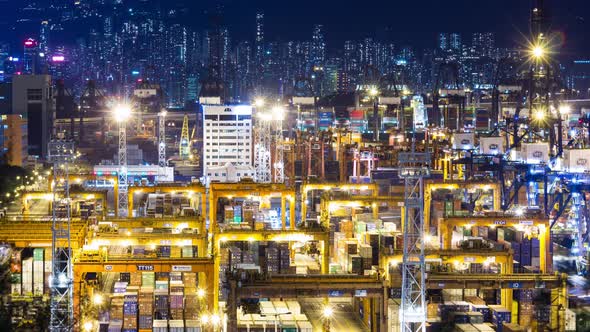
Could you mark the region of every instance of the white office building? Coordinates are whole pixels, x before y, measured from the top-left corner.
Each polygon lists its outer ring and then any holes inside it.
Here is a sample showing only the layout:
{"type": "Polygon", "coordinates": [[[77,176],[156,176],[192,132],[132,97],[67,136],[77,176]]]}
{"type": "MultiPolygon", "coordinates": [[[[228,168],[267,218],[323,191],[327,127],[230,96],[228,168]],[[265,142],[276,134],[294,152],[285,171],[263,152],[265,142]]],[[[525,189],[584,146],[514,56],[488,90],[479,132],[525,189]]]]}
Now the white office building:
{"type": "Polygon", "coordinates": [[[253,144],[252,121],[252,107],[248,105],[235,105],[231,106],[223,105],[202,105],[204,118],[203,137],[203,173],[206,177],[211,169],[216,169],[218,172],[221,167],[225,167],[228,163],[237,166],[241,169],[247,168],[253,170],[253,144]]]}

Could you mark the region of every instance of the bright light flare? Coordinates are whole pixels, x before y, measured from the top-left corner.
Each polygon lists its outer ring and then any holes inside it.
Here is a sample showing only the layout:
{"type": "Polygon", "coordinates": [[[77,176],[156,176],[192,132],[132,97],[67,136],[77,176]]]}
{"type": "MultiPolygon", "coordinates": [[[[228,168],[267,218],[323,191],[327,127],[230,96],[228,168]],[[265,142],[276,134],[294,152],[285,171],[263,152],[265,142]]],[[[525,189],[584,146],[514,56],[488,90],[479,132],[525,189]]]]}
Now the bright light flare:
{"type": "Polygon", "coordinates": [[[221,320],[220,316],[216,314],[213,314],[210,319],[213,326],[218,326],[220,324],[221,320]]]}
{"type": "Polygon", "coordinates": [[[118,122],[124,122],[128,120],[130,118],[131,114],[131,105],[121,104],[117,105],[114,109],[114,113],[115,119],[118,122]]]}
{"type": "Polygon", "coordinates": [[[570,113],[571,111],[571,106],[566,104],[559,106],[559,110],[560,114],[565,115],[570,113]]]}
{"type": "Polygon", "coordinates": [[[373,87],[371,88],[370,88],[368,92],[370,96],[374,97],[378,95],[379,94],[379,90],[377,88],[373,87]]]}
{"type": "Polygon", "coordinates": [[[537,45],[533,47],[532,52],[533,57],[537,59],[543,58],[546,52],[546,51],[544,47],[540,45],[537,45]]]}
{"type": "Polygon", "coordinates": [[[334,312],[332,308],[333,307],[327,306],[323,308],[323,316],[326,318],[330,318],[332,317],[334,312]]]}
{"type": "Polygon", "coordinates": [[[260,97],[254,100],[254,106],[259,108],[264,106],[266,103],[265,99],[260,97]]]}
{"type": "Polygon", "coordinates": [[[285,114],[286,113],[285,109],[279,106],[273,108],[272,113],[273,118],[280,121],[284,120],[285,114]]]}
{"type": "Polygon", "coordinates": [[[103,296],[99,294],[95,294],[93,298],[93,301],[94,305],[100,305],[102,304],[104,299],[103,300],[103,296]]]}
{"type": "Polygon", "coordinates": [[[88,321],[84,323],[83,326],[84,331],[89,332],[93,329],[93,323],[90,321],[88,321]]]}
{"type": "Polygon", "coordinates": [[[541,121],[545,120],[546,116],[546,113],[542,110],[536,110],[533,115],[535,120],[540,121],[541,121]]]}

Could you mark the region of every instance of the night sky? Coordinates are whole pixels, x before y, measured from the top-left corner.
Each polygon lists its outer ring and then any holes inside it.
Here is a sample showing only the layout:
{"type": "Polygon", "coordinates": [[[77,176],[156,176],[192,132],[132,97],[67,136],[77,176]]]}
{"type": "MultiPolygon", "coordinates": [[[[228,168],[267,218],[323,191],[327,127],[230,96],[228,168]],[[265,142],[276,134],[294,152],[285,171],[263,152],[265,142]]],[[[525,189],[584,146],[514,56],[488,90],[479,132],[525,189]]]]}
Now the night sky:
{"type": "MultiPolygon", "coordinates": [[[[499,46],[510,47],[523,43],[529,31],[528,23],[531,0],[408,0],[404,1],[386,0],[291,0],[148,0],[152,3],[160,1],[166,5],[183,5],[189,8],[186,21],[199,29],[208,26],[205,12],[220,1],[224,4],[225,24],[229,27],[233,40],[254,39],[255,11],[262,10],[265,14],[265,31],[267,40],[310,40],[313,24],[324,24],[328,49],[341,49],[345,40],[369,37],[392,41],[399,45],[409,45],[421,48],[434,48],[437,32],[464,32],[464,43],[469,43],[469,32],[496,32],[499,46]]],[[[560,33],[560,40],[564,47],[562,54],[580,57],[590,57],[590,44],[584,39],[590,30],[590,0],[545,0],[549,5],[553,18],[553,28],[560,33]]],[[[14,18],[15,8],[32,0],[0,0],[0,25],[4,19],[14,18]]]]}
{"type": "MultiPolygon", "coordinates": [[[[253,17],[256,9],[263,9],[266,15],[266,32],[270,39],[302,39],[311,36],[311,26],[315,23],[324,23],[328,43],[336,43],[339,48],[344,40],[374,36],[388,38],[400,44],[405,43],[419,47],[434,47],[437,32],[496,32],[500,45],[509,46],[523,41],[523,35],[528,35],[529,29],[528,23],[531,0],[409,0],[405,1],[367,0],[363,1],[341,0],[316,0],[278,1],[260,0],[254,1],[226,0],[226,11],[233,22],[227,22],[237,27],[248,27],[248,32],[253,31],[253,17]]],[[[561,32],[566,49],[590,52],[590,43],[584,43],[584,38],[590,30],[590,0],[545,0],[550,3],[555,29],[561,32]]],[[[237,32],[244,29],[233,29],[237,32]]]]}

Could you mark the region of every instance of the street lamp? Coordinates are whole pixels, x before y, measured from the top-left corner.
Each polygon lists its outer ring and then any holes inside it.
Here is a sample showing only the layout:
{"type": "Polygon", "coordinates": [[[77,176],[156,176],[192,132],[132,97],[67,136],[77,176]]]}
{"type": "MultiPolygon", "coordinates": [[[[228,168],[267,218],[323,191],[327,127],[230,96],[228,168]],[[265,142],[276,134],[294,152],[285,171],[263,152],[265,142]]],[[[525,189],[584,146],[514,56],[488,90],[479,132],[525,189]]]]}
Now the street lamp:
{"type": "Polygon", "coordinates": [[[265,99],[261,97],[259,97],[254,100],[254,106],[258,108],[264,107],[264,106],[266,103],[265,99]]]}
{"type": "Polygon", "coordinates": [[[89,332],[93,330],[94,324],[90,321],[88,321],[83,324],[83,328],[85,332],[89,332]]]}
{"type": "Polygon", "coordinates": [[[114,107],[114,116],[116,121],[120,123],[121,122],[125,122],[130,118],[131,114],[131,108],[129,105],[125,104],[120,104],[114,107]]]}
{"type": "Polygon", "coordinates": [[[378,99],[379,91],[376,87],[371,87],[368,92],[368,94],[372,97],[373,101],[373,116],[375,125],[374,130],[374,139],[375,141],[379,141],[380,137],[380,126],[378,113],[379,101],[378,99]]]}
{"type": "Polygon", "coordinates": [[[333,316],[334,312],[332,307],[328,305],[327,305],[323,308],[322,315],[323,313],[324,323],[324,330],[325,332],[329,332],[330,330],[330,323],[331,319],[333,316]]]}
{"type": "Polygon", "coordinates": [[[537,59],[544,57],[546,51],[544,47],[540,45],[537,45],[533,47],[532,52],[533,57],[537,59]]]}
{"type": "Polygon", "coordinates": [[[203,326],[205,326],[210,325],[212,328],[214,332],[219,325],[220,327],[221,322],[221,318],[219,315],[215,314],[207,315],[209,314],[203,314],[200,319],[203,326]]]}
{"type": "Polygon", "coordinates": [[[95,294],[93,298],[92,299],[92,303],[93,301],[94,305],[98,306],[102,305],[102,304],[104,300],[100,294],[95,294]]]}
{"type": "Polygon", "coordinates": [[[376,97],[379,93],[378,89],[374,87],[370,88],[368,92],[371,97],[376,97]]]}
{"type": "Polygon", "coordinates": [[[570,113],[571,112],[571,108],[570,105],[566,104],[564,104],[559,107],[559,113],[563,115],[566,115],[570,113]]]}
{"type": "Polygon", "coordinates": [[[545,120],[546,114],[543,110],[538,110],[533,113],[534,118],[538,121],[542,121],[545,120]]]}
{"type": "Polygon", "coordinates": [[[284,120],[285,114],[285,110],[283,107],[277,106],[272,109],[272,115],[273,119],[280,121],[284,120]]]}
{"type": "Polygon", "coordinates": [[[211,317],[211,323],[214,327],[214,328],[220,324],[221,320],[220,316],[216,314],[213,314],[211,317]]]}

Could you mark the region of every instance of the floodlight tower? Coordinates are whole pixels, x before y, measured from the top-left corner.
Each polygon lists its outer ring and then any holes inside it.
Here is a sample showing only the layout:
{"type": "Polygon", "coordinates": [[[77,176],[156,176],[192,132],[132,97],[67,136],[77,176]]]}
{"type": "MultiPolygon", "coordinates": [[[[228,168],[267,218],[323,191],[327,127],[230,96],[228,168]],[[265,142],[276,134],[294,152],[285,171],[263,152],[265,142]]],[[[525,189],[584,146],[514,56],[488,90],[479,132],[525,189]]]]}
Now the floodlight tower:
{"type": "Polygon", "coordinates": [[[119,161],[118,182],[118,217],[128,217],[128,181],[127,158],[126,124],[131,115],[131,106],[122,104],[115,107],[114,112],[114,117],[118,124],[119,137],[118,156],[119,161]]]}
{"type": "Polygon", "coordinates": [[[402,301],[400,311],[400,323],[402,332],[426,332],[426,283],[425,246],[424,205],[424,178],[429,175],[430,153],[415,153],[415,137],[413,137],[412,152],[399,154],[399,177],[405,180],[404,219],[403,259],[402,266],[402,301]]]}
{"type": "Polygon", "coordinates": [[[266,103],[263,98],[257,98],[254,102],[257,117],[256,126],[255,160],[255,172],[256,182],[263,183],[267,183],[271,182],[271,144],[272,138],[270,122],[272,119],[272,114],[262,111],[266,103]]]}
{"type": "Polygon", "coordinates": [[[159,126],[158,131],[159,129],[158,142],[158,164],[161,169],[166,167],[166,151],[165,128],[165,120],[167,113],[164,109],[160,111],[158,119],[159,119],[159,126]]]}
{"type": "Polygon", "coordinates": [[[62,136],[51,141],[48,145],[48,158],[53,164],[53,178],[54,182],[53,189],[52,242],[52,272],[50,280],[51,296],[49,330],[53,332],[72,331],[74,327],[73,302],[73,290],[72,257],[70,234],[71,219],[70,212],[69,183],[68,164],[74,156],[74,142],[65,140],[62,136]]]}
{"type": "Polygon", "coordinates": [[[256,156],[255,165],[256,181],[260,183],[267,183],[271,182],[271,143],[272,139],[271,128],[271,115],[267,113],[257,113],[256,138],[256,144],[255,148],[256,156]]]}
{"type": "Polygon", "coordinates": [[[285,112],[284,108],[278,107],[272,110],[274,111],[272,112],[274,129],[273,127],[273,136],[275,156],[273,165],[275,171],[273,179],[275,183],[284,183],[285,179],[284,155],[283,142],[284,139],[283,134],[283,128],[282,128],[285,112]]]}

